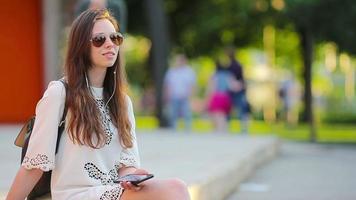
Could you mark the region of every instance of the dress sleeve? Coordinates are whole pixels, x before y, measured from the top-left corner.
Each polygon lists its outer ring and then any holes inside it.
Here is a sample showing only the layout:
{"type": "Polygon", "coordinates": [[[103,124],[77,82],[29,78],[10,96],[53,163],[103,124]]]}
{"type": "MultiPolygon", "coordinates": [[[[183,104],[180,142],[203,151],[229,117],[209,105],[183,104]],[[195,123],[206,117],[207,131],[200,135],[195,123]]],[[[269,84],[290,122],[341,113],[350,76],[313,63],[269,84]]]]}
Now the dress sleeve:
{"type": "Polygon", "coordinates": [[[48,87],[40,101],[37,103],[36,110],[36,118],[30,140],[28,146],[26,154],[22,163],[22,166],[27,169],[31,169],[35,168],[40,169],[43,171],[48,171],[53,169],[55,165],[55,150],[58,133],[58,127],[63,114],[64,107],[65,101],[65,88],[63,84],[59,81],[53,81],[49,83],[48,87]]]}
{"type": "Polygon", "coordinates": [[[131,131],[133,142],[133,146],[130,148],[124,148],[121,153],[120,156],[120,161],[119,166],[121,167],[125,166],[128,167],[132,167],[139,168],[140,164],[140,160],[139,155],[137,141],[135,129],[135,121],[132,103],[129,97],[127,96],[128,113],[130,122],[131,124],[131,131]]]}

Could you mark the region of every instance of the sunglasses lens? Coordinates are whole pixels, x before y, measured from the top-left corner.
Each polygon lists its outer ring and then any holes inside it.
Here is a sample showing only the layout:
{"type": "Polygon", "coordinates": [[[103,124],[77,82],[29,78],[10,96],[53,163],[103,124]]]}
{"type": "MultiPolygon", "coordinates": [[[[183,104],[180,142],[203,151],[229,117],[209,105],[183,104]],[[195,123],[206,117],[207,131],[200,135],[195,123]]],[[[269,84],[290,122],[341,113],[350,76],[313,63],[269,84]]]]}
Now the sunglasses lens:
{"type": "Polygon", "coordinates": [[[110,35],[110,38],[113,43],[118,46],[122,44],[123,40],[123,38],[122,34],[118,33],[114,33],[110,35]]]}
{"type": "Polygon", "coordinates": [[[92,38],[92,43],[95,47],[99,47],[103,45],[105,43],[106,37],[103,35],[98,35],[92,38]]]}
{"type": "MultiPolygon", "coordinates": [[[[105,42],[106,40],[106,36],[104,35],[98,35],[94,37],[91,40],[91,41],[93,45],[93,46],[98,47],[102,46],[105,42]]],[[[123,37],[121,33],[113,33],[110,35],[110,39],[115,45],[119,46],[121,45],[123,41],[123,37]]]]}

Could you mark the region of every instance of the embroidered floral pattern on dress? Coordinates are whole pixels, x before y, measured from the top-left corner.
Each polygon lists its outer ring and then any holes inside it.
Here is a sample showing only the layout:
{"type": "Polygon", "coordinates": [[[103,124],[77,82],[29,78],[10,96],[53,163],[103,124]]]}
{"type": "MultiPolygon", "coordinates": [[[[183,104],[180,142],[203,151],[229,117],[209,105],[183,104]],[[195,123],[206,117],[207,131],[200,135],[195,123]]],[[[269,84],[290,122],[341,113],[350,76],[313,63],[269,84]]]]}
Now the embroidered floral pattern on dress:
{"type": "Polygon", "coordinates": [[[107,174],[98,168],[95,164],[91,163],[86,163],[84,166],[84,168],[87,172],[89,177],[98,180],[100,180],[102,185],[112,185],[114,184],[113,181],[118,179],[119,177],[118,172],[117,174],[119,166],[115,165],[113,170],[112,168],[107,174]]]}
{"type": "Polygon", "coordinates": [[[119,185],[119,187],[116,187],[108,191],[104,192],[100,198],[100,200],[118,200],[122,194],[123,192],[123,187],[122,189],[119,185]]]}
{"type": "Polygon", "coordinates": [[[110,128],[110,124],[112,121],[110,116],[109,111],[105,106],[105,103],[103,99],[96,99],[96,103],[100,111],[101,115],[100,114],[102,125],[103,129],[104,127],[104,131],[106,134],[106,140],[105,144],[108,145],[109,145],[112,139],[113,133],[111,129],[110,128]]]}
{"type": "Polygon", "coordinates": [[[124,150],[123,150],[120,156],[120,161],[119,166],[120,168],[124,166],[129,167],[127,166],[132,166],[137,168],[138,167],[138,163],[134,155],[133,155],[126,149],[124,150]]]}
{"type": "Polygon", "coordinates": [[[54,164],[53,161],[50,161],[47,155],[39,154],[37,154],[36,157],[32,158],[30,158],[27,156],[25,156],[23,160],[22,165],[23,166],[27,169],[31,169],[36,168],[40,169],[43,171],[49,171],[53,169],[54,168],[54,164]]]}

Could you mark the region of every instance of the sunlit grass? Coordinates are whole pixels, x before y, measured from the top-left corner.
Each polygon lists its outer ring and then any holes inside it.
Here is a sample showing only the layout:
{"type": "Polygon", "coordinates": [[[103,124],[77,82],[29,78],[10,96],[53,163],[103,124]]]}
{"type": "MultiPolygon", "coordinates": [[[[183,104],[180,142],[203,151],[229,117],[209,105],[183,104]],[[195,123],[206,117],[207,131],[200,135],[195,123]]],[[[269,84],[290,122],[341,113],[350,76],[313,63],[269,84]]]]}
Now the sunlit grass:
{"type": "MultiPolygon", "coordinates": [[[[301,124],[294,126],[288,126],[282,123],[275,123],[271,124],[261,121],[256,121],[254,120],[249,122],[249,135],[275,135],[281,138],[286,139],[302,141],[309,141],[309,128],[306,124],[301,124]]],[[[334,125],[325,124],[317,126],[317,142],[356,142],[356,125],[334,125]]],[[[205,118],[195,118],[192,123],[192,131],[200,134],[209,133],[213,132],[213,128],[212,124],[210,120],[205,118]]],[[[150,116],[141,117],[143,116],[137,116],[136,121],[137,129],[142,130],[153,130],[158,128],[159,126],[158,120],[154,117],[150,116]]],[[[240,134],[240,124],[238,120],[231,120],[229,124],[229,132],[232,134],[240,134]]],[[[178,126],[178,130],[184,130],[184,125],[183,121],[179,121],[178,126]]]]}
{"type": "Polygon", "coordinates": [[[356,126],[346,125],[343,126],[339,125],[324,125],[322,128],[322,134],[319,134],[318,136],[318,140],[324,142],[334,141],[335,142],[356,142],[356,126]]]}
{"type": "Polygon", "coordinates": [[[151,116],[139,116],[141,117],[136,117],[136,128],[139,129],[149,130],[156,129],[159,127],[159,123],[157,119],[155,117],[151,116]]]}

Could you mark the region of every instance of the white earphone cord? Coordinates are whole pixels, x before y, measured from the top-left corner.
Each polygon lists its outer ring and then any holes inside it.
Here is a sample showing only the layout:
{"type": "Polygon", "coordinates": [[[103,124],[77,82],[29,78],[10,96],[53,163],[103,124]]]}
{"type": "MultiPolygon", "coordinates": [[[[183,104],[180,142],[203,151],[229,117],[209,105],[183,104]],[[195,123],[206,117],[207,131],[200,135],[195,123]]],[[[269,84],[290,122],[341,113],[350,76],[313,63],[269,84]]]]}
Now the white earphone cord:
{"type": "Polygon", "coordinates": [[[114,76],[114,89],[112,94],[108,100],[105,105],[105,109],[106,108],[108,104],[113,97],[115,93],[116,89],[116,70],[113,72],[114,76]]]}
{"type": "MultiPolygon", "coordinates": [[[[116,70],[113,72],[114,76],[114,89],[112,94],[108,100],[105,105],[105,109],[106,108],[108,104],[113,97],[115,93],[116,89],[116,70]]],[[[86,73],[85,75],[86,83],[90,93],[91,93],[91,91],[88,79],[86,73]]]]}

